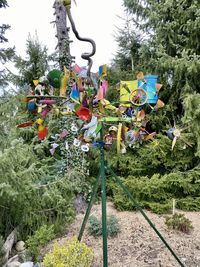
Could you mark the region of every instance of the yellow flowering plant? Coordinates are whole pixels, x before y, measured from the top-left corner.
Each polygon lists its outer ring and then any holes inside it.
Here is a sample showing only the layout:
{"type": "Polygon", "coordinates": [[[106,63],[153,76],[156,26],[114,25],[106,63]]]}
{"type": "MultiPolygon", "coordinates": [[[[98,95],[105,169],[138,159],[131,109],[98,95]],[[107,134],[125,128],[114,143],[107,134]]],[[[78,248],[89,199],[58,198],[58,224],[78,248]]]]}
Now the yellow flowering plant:
{"type": "Polygon", "coordinates": [[[91,249],[84,243],[78,241],[77,237],[73,237],[70,242],[66,241],[63,245],[60,245],[57,241],[54,245],[53,250],[46,254],[43,261],[42,266],[43,267],[90,267],[92,263],[93,259],[93,253],[91,249]]]}

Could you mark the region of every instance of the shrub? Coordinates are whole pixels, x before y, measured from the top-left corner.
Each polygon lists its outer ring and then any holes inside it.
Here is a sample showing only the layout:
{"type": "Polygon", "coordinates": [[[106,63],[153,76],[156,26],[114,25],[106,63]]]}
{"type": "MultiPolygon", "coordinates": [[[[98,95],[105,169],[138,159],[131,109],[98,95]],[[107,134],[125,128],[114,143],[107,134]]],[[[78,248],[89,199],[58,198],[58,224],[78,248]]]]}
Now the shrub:
{"type": "MultiPolygon", "coordinates": [[[[200,171],[198,170],[188,172],[177,172],[177,171],[162,175],[163,174],[156,173],[152,176],[141,176],[141,174],[137,176],[126,176],[124,173],[124,176],[118,176],[127,188],[135,200],[139,203],[142,208],[150,209],[154,212],[159,214],[168,213],[171,209],[172,198],[176,199],[176,204],[178,209],[190,211],[196,211],[200,210],[200,194],[199,179],[200,171]]],[[[112,198],[113,203],[118,210],[135,210],[136,208],[134,204],[127,195],[121,189],[116,182],[115,183],[111,179],[108,183],[108,191],[112,198]]]]}
{"type": "Polygon", "coordinates": [[[28,237],[27,241],[26,239],[26,244],[28,248],[29,254],[34,257],[37,257],[39,253],[39,249],[46,244],[55,237],[54,229],[54,225],[49,226],[45,225],[43,225],[36,231],[35,231],[34,235],[28,237]]]}
{"type": "Polygon", "coordinates": [[[93,215],[91,216],[90,216],[88,221],[89,223],[88,229],[89,233],[90,234],[94,236],[98,236],[102,235],[102,224],[100,220],[96,217],[93,215]]]}
{"type": "Polygon", "coordinates": [[[116,216],[115,215],[111,215],[108,219],[107,229],[108,233],[109,236],[113,237],[117,235],[120,231],[120,227],[119,222],[116,216]]]}
{"type": "Polygon", "coordinates": [[[167,217],[165,222],[169,229],[173,229],[176,230],[189,234],[192,229],[193,229],[192,222],[187,218],[186,218],[184,214],[179,214],[175,213],[172,217],[167,217]]]}
{"type": "Polygon", "coordinates": [[[42,265],[42,267],[87,267],[91,266],[93,259],[93,253],[91,249],[85,244],[78,241],[76,237],[73,237],[70,243],[67,241],[62,245],[57,244],[59,243],[55,243],[54,246],[53,250],[45,255],[42,265]]]}
{"type": "MultiPolygon", "coordinates": [[[[92,215],[89,219],[89,225],[88,230],[90,234],[94,236],[98,236],[102,235],[102,224],[101,220],[96,217],[92,215]]],[[[107,235],[112,237],[117,235],[119,233],[120,229],[119,221],[118,220],[115,215],[110,215],[112,216],[108,217],[107,224],[107,235]]]]}

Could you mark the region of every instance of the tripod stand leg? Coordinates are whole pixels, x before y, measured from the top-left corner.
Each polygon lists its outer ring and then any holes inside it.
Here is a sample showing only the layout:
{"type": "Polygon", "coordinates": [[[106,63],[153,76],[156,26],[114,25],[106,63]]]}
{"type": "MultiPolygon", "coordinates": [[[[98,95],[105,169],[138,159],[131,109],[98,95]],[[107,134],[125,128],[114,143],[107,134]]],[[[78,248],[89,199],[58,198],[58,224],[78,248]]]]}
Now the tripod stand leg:
{"type": "Polygon", "coordinates": [[[92,193],[89,204],[88,205],[84,218],[83,222],[82,223],[80,231],[78,236],[78,240],[81,241],[85,228],[90,212],[95,199],[96,194],[99,186],[100,182],[101,173],[99,173],[96,180],[95,184],[94,184],[92,193]]]}
{"type": "Polygon", "coordinates": [[[133,197],[129,191],[128,191],[127,187],[123,184],[119,178],[112,170],[112,169],[107,166],[106,167],[108,171],[109,169],[109,171],[115,179],[117,183],[118,183],[121,188],[127,195],[131,200],[135,206],[141,213],[146,220],[156,233],[168,249],[174,257],[181,267],[185,267],[185,265],[183,264],[175,253],[164,238],[152,222],[148,217],[141,207],[133,197]]]}
{"type": "Polygon", "coordinates": [[[101,169],[100,167],[101,175],[101,191],[102,209],[102,225],[103,243],[103,267],[107,267],[108,265],[107,245],[107,219],[106,202],[106,184],[105,167],[104,150],[103,146],[102,148],[101,146],[101,169]]]}

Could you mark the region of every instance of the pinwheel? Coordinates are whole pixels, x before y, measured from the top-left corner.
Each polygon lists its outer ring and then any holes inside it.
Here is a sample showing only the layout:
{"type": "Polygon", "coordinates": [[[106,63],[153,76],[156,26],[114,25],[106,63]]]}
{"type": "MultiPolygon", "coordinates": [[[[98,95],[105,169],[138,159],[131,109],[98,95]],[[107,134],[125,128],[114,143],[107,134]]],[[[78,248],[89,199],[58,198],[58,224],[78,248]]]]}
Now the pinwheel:
{"type": "MultiPolygon", "coordinates": [[[[91,143],[95,142],[99,132],[98,127],[104,122],[109,122],[112,126],[107,130],[105,126],[105,135],[102,141],[106,141],[107,145],[111,147],[112,143],[116,142],[118,154],[127,152],[125,145],[131,148],[140,146],[145,141],[153,140],[156,132],[150,133],[145,129],[148,120],[145,113],[148,109],[145,108],[149,105],[154,111],[165,106],[163,101],[158,98],[158,93],[162,86],[161,84],[157,83],[157,75],[145,75],[141,71],[137,75],[137,80],[129,81],[120,81],[119,86],[119,99],[116,103],[106,99],[106,92],[108,89],[108,82],[105,77],[106,73],[106,65],[101,66],[97,75],[90,76],[87,67],[79,67],[76,63],[70,72],[65,66],[64,72],[54,69],[49,72],[47,76],[39,78],[39,80],[33,80],[36,87],[42,85],[41,82],[47,78],[46,85],[50,85],[54,87],[52,95],[44,95],[42,90],[39,95],[27,95],[27,108],[30,113],[41,116],[34,122],[27,122],[17,125],[18,128],[26,127],[31,125],[36,124],[38,129],[37,134],[39,141],[44,140],[47,136],[47,128],[44,124],[44,118],[51,119],[52,115],[59,120],[63,116],[72,116],[74,123],[70,130],[71,122],[68,128],[61,129],[59,135],[59,141],[66,141],[67,137],[69,131],[75,135],[77,140],[73,146],[79,148],[83,145],[90,144],[85,150],[87,150],[91,143]],[[113,126],[115,129],[113,136],[109,129],[113,126]],[[119,123],[116,128],[116,123],[119,123]]],[[[171,134],[173,141],[173,147],[180,134],[177,130],[173,130],[171,134]]],[[[56,147],[52,144],[51,151],[52,156],[55,151],[56,147]]]]}
{"type": "Polygon", "coordinates": [[[178,139],[182,140],[184,143],[191,147],[191,145],[184,137],[183,133],[188,127],[183,128],[179,128],[175,126],[172,128],[170,128],[167,132],[167,134],[168,138],[172,140],[172,145],[171,149],[173,150],[178,139]]]}
{"type": "Polygon", "coordinates": [[[135,106],[141,106],[145,104],[146,104],[148,98],[147,93],[145,90],[139,87],[137,87],[138,85],[137,79],[136,81],[126,81],[126,82],[122,84],[121,88],[120,99],[122,103],[126,104],[126,106],[130,106],[130,104],[133,104],[135,106]]]}
{"type": "Polygon", "coordinates": [[[144,89],[140,88],[137,88],[135,91],[134,89],[130,95],[130,101],[133,105],[138,106],[144,106],[142,105],[146,104],[148,98],[147,93],[144,89]]]}

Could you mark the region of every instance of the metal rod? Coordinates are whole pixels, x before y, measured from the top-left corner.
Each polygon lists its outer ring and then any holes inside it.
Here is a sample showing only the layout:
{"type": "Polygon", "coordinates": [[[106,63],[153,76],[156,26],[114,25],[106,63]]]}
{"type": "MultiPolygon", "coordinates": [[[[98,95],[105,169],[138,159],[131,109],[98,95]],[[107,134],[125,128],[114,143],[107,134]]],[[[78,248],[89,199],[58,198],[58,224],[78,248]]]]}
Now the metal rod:
{"type": "Polygon", "coordinates": [[[96,43],[90,38],[80,37],[80,36],[76,28],[74,21],[72,17],[71,10],[70,11],[71,6],[70,5],[66,5],[66,9],[68,17],[70,21],[72,29],[77,39],[81,41],[88,42],[92,45],[92,51],[89,53],[82,53],[81,57],[85,60],[89,61],[88,62],[88,65],[87,76],[91,78],[91,74],[90,71],[92,67],[93,63],[93,62],[91,58],[96,52],[96,43]]]}
{"type": "Polygon", "coordinates": [[[78,236],[78,240],[81,241],[86,225],[87,221],[89,217],[90,212],[95,199],[96,194],[99,186],[100,182],[101,173],[99,171],[99,173],[96,180],[95,185],[94,183],[92,194],[87,208],[85,216],[84,215],[84,220],[83,220],[81,228],[78,236]]]}
{"type": "Polygon", "coordinates": [[[152,222],[148,217],[136,200],[133,197],[127,188],[121,181],[118,176],[114,173],[110,167],[106,166],[106,167],[115,179],[116,181],[119,185],[123,191],[124,191],[134,204],[135,206],[141,213],[146,220],[156,233],[168,249],[177,261],[181,267],[185,267],[185,266],[178,257],[170,246],[158,230],[152,222]]]}
{"type": "MultiPolygon", "coordinates": [[[[101,182],[101,191],[102,209],[102,225],[103,243],[103,267],[107,267],[108,266],[108,262],[107,243],[107,220],[106,201],[106,185],[105,166],[105,161],[104,152],[104,148],[102,145],[100,148],[100,164],[101,182]]],[[[101,141],[103,141],[103,124],[102,122],[101,132],[100,130],[101,141]]]]}

